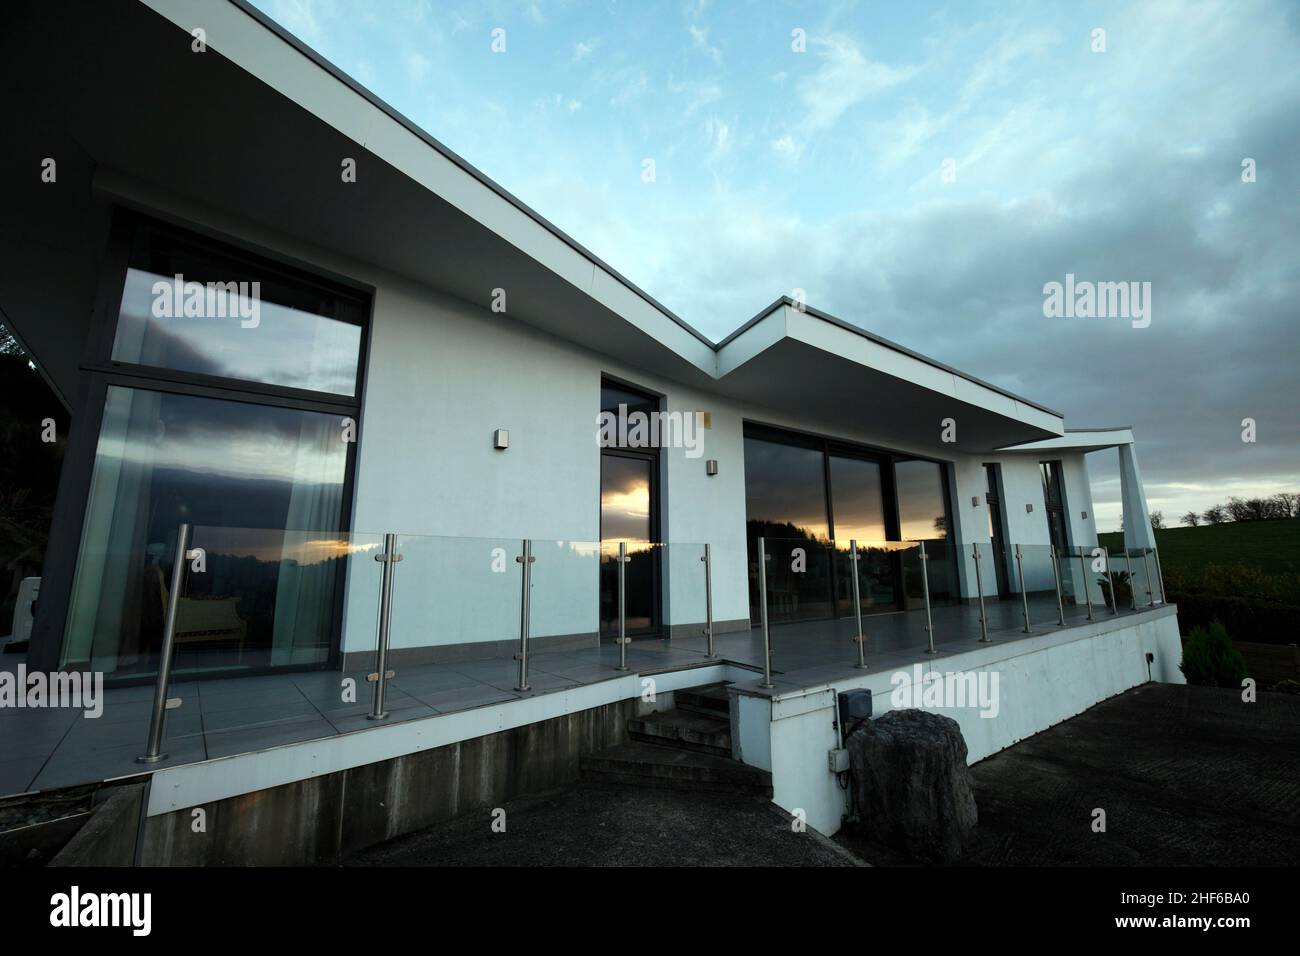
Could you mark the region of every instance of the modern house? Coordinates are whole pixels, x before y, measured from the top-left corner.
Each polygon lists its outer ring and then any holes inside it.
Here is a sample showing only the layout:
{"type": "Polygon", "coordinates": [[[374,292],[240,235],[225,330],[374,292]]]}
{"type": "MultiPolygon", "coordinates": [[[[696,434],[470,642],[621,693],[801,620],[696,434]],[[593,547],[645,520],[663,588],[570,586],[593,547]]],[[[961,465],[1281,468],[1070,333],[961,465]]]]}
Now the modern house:
{"type": "MultiPolygon", "coordinates": [[[[1178,680],[1178,628],[1163,595],[1131,429],[1067,429],[1065,416],[786,296],[714,343],[241,0],[109,0],[91,5],[20,0],[9,7],[0,45],[11,139],[1,155],[6,214],[0,237],[0,314],[72,415],[27,668],[102,673],[125,707],[149,705],[167,633],[174,656],[169,679],[185,702],[169,719],[168,758],[154,766],[148,813],[162,832],[184,808],[332,777],[462,743],[597,714],[616,731],[582,731],[587,742],[617,743],[623,721],[690,687],[726,684],[732,756],[770,774],[775,801],[833,832],[844,807],[826,752],[837,750],[836,692],[864,686],[887,708],[893,672],[923,660],[948,670],[1001,670],[1001,717],[959,716],[975,760],[1145,679],[1178,680]],[[1086,455],[1119,454],[1127,553],[1099,555],[1086,455]],[[387,717],[370,717],[368,676],[389,694],[387,717]],[[346,712],[329,711],[349,673],[362,681],[346,712]],[[173,574],[180,526],[189,530],[187,566],[173,574]]],[[[45,760],[14,792],[70,783],[77,766],[71,754],[60,777],[45,760]]],[[[144,746],[144,712],[111,748],[119,763],[144,746]]],[[[96,779],[133,772],[104,764],[96,779]]]]}

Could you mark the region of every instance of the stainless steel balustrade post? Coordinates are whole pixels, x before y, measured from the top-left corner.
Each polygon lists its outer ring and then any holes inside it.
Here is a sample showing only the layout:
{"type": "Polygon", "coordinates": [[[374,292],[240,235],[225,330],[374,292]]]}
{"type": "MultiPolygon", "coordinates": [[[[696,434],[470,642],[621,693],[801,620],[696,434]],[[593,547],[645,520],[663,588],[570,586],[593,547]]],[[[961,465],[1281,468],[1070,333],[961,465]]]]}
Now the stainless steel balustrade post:
{"type": "Polygon", "coordinates": [[[859,566],[860,556],[858,551],[856,539],[850,539],[850,554],[852,586],[852,597],[854,605],[856,628],[854,640],[857,645],[857,668],[865,668],[865,636],[863,632],[860,595],[859,572],[859,566]]]}
{"type": "Polygon", "coordinates": [[[396,534],[386,532],[384,540],[384,552],[375,556],[375,560],[383,564],[375,671],[366,678],[375,684],[373,704],[368,719],[379,720],[388,717],[385,707],[386,682],[395,675],[388,667],[387,661],[389,649],[392,601],[393,577],[396,563],[402,560],[402,556],[396,552],[396,534]]]}
{"type": "Polygon", "coordinates": [[[617,583],[618,601],[618,636],[617,640],[620,650],[620,662],[617,669],[624,671],[628,670],[626,659],[626,650],[629,639],[626,634],[625,579],[625,570],[628,559],[626,551],[626,542],[619,542],[617,583]]]}
{"type": "Polygon", "coordinates": [[[976,586],[979,604],[981,636],[979,640],[980,643],[989,643],[985,603],[982,589],[981,558],[978,543],[972,543],[972,551],[975,570],[976,586]]]}
{"type": "Polygon", "coordinates": [[[519,665],[518,686],[514,689],[519,692],[529,691],[528,676],[528,644],[530,625],[531,567],[535,560],[532,554],[530,539],[522,539],[520,555],[516,557],[516,562],[521,564],[520,645],[516,658],[519,665]]]}
{"type": "Polygon", "coordinates": [[[1143,548],[1143,561],[1146,578],[1146,585],[1149,602],[1148,607],[1155,607],[1153,584],[1151,576],[1151,570],[1148,555],[1148,549],[1143,548]]]}
{"type": "Polygon", "coordinates": [[[1109,554],[1108,549],[1103,547],[1102,549],[1107,586],[1109,602],[1109,609],[1112,614],[1117,614],[1117,597],[1114,586],[1113,579],[1109,565],[1109,554]]]}
{"type": "Polygon", "coordinates": [[[706,656],[710,659],[715,658],[713,619],[711,584],[711,551],[709,542],[703,545],[704,552],[700,559],[704,565],[705,587],[705,610],[706,614],[705,633],[707,644],[706,656]]]}
{"type": "Polygon", "coordinates": [[[1126,546],[1124,551],[1131,597],[1131,609],[1136,611],[1137,607],[1136,582],[1134,577],[1130,551],[1126,546]]]}
{"type": "Polygon", "coordinates": [[[1020,590],[1022,597],[1024,628],[1024,633],[1032,633],[1030,622],[1027,597],[1027,590],[1024,576],[1021,549],[1020,544],[1015,544],[1015,557],[1019,580],[1020,590]]]}
{"type": "Polygon", "coordinates": [[[1059,562],[1059,555],[1055,545],[1049,545],[1050,551],[1050,557],[1053,569],[1057,603],[1058,607],[1058,625],[1065,626],[1065,619],[1063,609],[1063,585],[1059,562]]]}
{"type": "Polygon", "coordinates": [[[928,646],[926,653],[933,654],[937,653],[935,650],[930,595],[928,581],[928,556],[925,549],[925,541],[920,541],[920,552],[919,556],[921,563],[923,593],[926,616],[926,629],[928,637],[928,646]]]}
{"type": "Polygon", "coordinates": [[[1087,620],[1091,621],[1094,620],[1093,609],[1088,578],[1088,571],[1083,548],[1079,548],[1079,555],[1081,570],[1082,585],[1085,595],[1087,610],[1087,620]]]}
{"type": "Polygon", "coordinates": [[[767,599],[767,586],[766,563],[765,538],[761,537],[757,541],[758,549],[760,604],[760,616],[763,645],[764,669],[764,681],[760,686],[771,689],[774,685],[772,680],[771,651],[767,599]]]}
{"type": "Polygon", "coordinates": [[[185,578],[185,570],[189,557],[188,546],[192,527],[187,523],[181,523],[178,529],[165,616],[149,733],[145,753],[136,759],[142,763],[155,763],[165,759],[167,755],[161,751],[167,710],[180,706],[180,700],[171,701],[167,697],[174,654],[175,634],[180,600],[185,578]]]}

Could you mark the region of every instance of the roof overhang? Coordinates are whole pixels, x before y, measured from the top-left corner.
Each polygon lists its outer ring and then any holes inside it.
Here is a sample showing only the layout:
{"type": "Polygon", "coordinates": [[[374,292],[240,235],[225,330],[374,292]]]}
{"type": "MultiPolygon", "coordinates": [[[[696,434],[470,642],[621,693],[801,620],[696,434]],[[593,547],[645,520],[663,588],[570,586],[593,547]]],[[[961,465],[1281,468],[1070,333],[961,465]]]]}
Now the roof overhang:
{"type": "Polygon", "coordinates": [[[1062,435],[1064,426],[1060,413],[1006,392],[790,299],[781,299],[722,343],[718,355],[719,391],[750,403],[791,412],[851,430],[870,430],[896,442],[939,444],[945,418],[955,422],[956,441],[950,447],[963,451],[986,451],[1003,445],[1062,435]]]}
{"type": "MultiPolygon", "coordinates": [[[[488,308],[498,288],[506,292],[506,316],[653,374],[779,411],[911,443],[937,443],[942,418],[957,421],[958,449],[985,449],[1062,435],[1061,415],[813,309],[782,299],[717,345],[242,0],[115,0],[83,6],[67,0],[18,1],[8,9],[3,54],[18,84],[2,95],[15,128],[28,127],[28,151],[10,155],[13,170],[25,169],[57,141],[82,161],[60,169],[61,189],[150,209],[150,196],[167,196],[172,215],[199,226],[224,219],[252,224],[343,260],[365,263],[488,308]],[[207,53],[193,52],[190,30],[204,29],[207,53]],[[356,182],[343,182],[342,160],[357,159],[356,182]]],[[[49,217],[49,192],[35,176],[5,176],[18,202],[1,249],[11,270],[0,299],[19,331],[32,332],[48,300],[53,259],[44,248],[87,233],[70,212],[64,221],[49,217]]],[[[50,349],[80,341],[75,334],[50,334],[50,349]]],[[[81,260],[97,258],[97,245],[86,235],[81,260]]],[[[40,330],[24,337],[41,356],[40,330]]],[[[79,273],[80,260],[61,271],[79,273]]]]}
{"type": "Polygon", "coordinates": [[[1115,426],[1117,427],[1068,429],[1061,435],[1054,438],[1018,444],[999,449],[1000,451],[1019,452],[1065,451],[1087,453],[1132,444],[1135,440],[1130,426],[1115,426]]]}

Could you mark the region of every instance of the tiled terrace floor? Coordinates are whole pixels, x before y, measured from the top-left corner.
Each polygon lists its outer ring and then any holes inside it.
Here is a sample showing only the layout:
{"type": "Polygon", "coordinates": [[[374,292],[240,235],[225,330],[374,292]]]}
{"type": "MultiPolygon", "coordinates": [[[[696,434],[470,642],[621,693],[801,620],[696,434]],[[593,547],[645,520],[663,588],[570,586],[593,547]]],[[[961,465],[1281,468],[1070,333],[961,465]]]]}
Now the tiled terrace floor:
{"type": "MultiPolygon", "coordinates": [[[[78,709],[0,709],[0,796],[99,781],[177,765],[377,727],[368,717],[373,689],[360,672],[319,671],[174,684],[169,694],[185,703],[168,714],[165,747],[169,759],[147,768],[134,759],[145,750],[153,686],[107,689],[101,717],[87,720],[78,709]],[[341,702],[341,678],[356,679],[357,703],[341,702]]],[[[617,645],[605,646],[530,654],[530,692],[516,693],[517,663],[504,658],[402,667],[387,688],[388,723],[425,718],[619,678],[617,645]]],[[[851,619],[771,626],[772,659],[779,687],[806,686],[858,674],[851,619]]],[[[865,617],[869,669],[884,670],[927,659],[923,612],[910,612],[865,617]]],[[[651,674],[710,664],[703,637],[637,641],[628,648],[628,667],[632,673],[651,674]]],[[[977,607],[962,606],[934,609],[935,644],[941,656],[970,648],[980,635],[977,607]]],[[[762,671],[762,637],[757,630],[717,636],[715,650],[720,660],[762,671]]],[[[1018,602],[992,602],[988,604],[990,637],[998,643],[1025,638],[1018,602]]],[[[1030,603],[1035,633],[1057,630],[1055,601],[1030,603]]],[[[1067,626],[1082,624],[1084,609],[1066,608],[1067,626]]],[[[0,655],[0,668],[15,670],[22,656],[0,655]]],[[[1111,616],[1109,611],[1095,610],[1098,619],[1111,616]]]]}

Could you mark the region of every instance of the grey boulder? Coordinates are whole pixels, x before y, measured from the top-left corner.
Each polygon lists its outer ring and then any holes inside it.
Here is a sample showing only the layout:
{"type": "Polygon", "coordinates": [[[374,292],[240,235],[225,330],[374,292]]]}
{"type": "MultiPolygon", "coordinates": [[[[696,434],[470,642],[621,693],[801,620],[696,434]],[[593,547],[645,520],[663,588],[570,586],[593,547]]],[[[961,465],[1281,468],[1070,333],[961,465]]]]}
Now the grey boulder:
{"type": "Polygon", "coordinates": [[[877,719],[864,722],[846,741],[852,774],[858,832],[870,839],[922,860],[946,863],[957,860],[966,850],[978,818],[967,760],[967,748],[958,724],[950,717],[914,709],[889,711],[877,719]]]}

